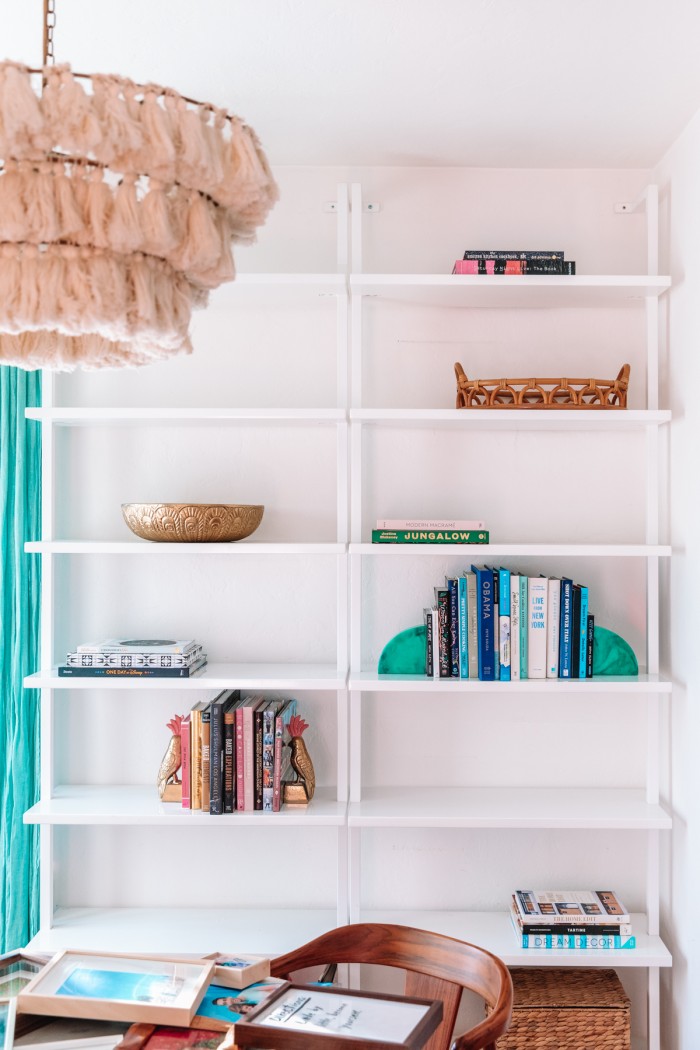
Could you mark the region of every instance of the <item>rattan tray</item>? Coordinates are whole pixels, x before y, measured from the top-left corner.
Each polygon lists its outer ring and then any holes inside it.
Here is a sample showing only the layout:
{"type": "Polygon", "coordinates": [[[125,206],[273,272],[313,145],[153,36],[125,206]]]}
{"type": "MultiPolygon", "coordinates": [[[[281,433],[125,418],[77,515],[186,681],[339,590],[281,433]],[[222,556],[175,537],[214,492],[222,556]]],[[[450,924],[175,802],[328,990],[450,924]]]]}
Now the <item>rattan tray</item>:
{"type": "Polygon", "coordinates": [[[457,386],[456,408],[526,409],[582,409],[593,410],[626,408],[630,368],[629,364],[624,364],[615,380],[555,378],[510,378],[471,380],[467,377],[460,363],[455,363],[457,386]]]}
{"type": "Polygon", "coordinates": [[[510,1028],[498,1041],[498,1050],[630,1050],[630,1002],[615,971],[607,968],[571,968],[517,967],[510,969],[514,987],[513,1013],[510,1028]]]}

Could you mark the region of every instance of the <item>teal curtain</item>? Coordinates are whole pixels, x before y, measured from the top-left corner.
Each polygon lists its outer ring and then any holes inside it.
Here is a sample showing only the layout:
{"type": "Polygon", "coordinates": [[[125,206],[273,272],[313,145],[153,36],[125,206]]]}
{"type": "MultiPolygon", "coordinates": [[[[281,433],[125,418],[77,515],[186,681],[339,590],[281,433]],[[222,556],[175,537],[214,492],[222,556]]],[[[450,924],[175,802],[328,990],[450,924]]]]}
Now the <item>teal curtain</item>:
{"type": "Polygon", "coordinates": [[[40,556],[24,554],[24,541],[41,538],[41,452],[40,423],[25,420],[24,408],[40,404],[40,374],[0,365],[0,857],[0,883],[1,887],[0,952],[9,951],[24,946],[38,929],[38,827],[23,825],[23,812],[37,801],[39,793],[39,691],[22,689],[23,676],[38,669],[39,639],[40,556]]]}

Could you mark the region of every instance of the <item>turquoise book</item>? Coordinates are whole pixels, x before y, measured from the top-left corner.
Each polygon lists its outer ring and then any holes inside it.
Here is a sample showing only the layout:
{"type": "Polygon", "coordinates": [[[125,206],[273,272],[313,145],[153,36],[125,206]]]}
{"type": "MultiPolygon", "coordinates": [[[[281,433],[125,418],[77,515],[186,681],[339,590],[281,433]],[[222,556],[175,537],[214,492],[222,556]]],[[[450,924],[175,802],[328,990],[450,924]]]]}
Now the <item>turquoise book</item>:
{"type": "Polygon", "coordinates": [[[469,661],[468,628],[467,585],[466,576],[462,575],[458,580],[458,631],[459,653],[459,668],[460,678],[469,679],[469,661]]]}
{"type": "Polygon", "coordinates": [[[588,613],[589,609],[589,596],[588,587],[581,585],[581,607],[578,646],[579,657],[579,678],[586,678],[587,656],[588,613]]]}
{"type": "Polygon", "coordinates": [[[520,575],[520,584],[520,679],[528,679],[528,578],[524,575],[520,575]]]}
{"type": "Polygon", "coordinates": [[[510,634],[511,628],[510,605],[510,570],[501,568],[497,571],[499,575],[499,677],[501,681],[511,681],[511,645],[510,634]]]}

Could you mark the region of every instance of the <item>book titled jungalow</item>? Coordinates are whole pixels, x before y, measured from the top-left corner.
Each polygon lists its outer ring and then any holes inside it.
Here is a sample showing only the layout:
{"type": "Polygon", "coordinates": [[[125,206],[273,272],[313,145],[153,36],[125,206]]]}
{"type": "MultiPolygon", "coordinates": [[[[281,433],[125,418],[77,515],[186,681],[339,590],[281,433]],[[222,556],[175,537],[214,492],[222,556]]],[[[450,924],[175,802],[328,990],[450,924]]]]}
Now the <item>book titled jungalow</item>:
{"type": "Polygon", "coordinates": [[[372,543],[417,544],[489,544],[489,532],[481,530],[445,529],[411,529],[401,530],[373,529],[372,534],[372,543]]]}

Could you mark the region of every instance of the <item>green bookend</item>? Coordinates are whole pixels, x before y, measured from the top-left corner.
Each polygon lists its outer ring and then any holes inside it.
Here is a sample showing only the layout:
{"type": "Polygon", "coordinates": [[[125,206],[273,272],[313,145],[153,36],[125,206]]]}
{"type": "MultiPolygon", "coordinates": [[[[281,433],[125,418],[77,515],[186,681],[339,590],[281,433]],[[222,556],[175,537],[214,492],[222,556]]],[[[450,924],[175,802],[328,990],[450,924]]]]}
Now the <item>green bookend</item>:
{"type": "Polygon", "coordinates": [[[422,625],[401,631],[388,642],[381,653],[378,665],[378,674],[425,674],[426,646],[426,627],[422,625]]]}
{"type": "Polygon", "coordinates": [[[607,629],[595,625],[593,644],[593,672],[594,676],[603,675],[637,675],[639,670],[637,659],[630,645],[619,635],[607,629]]]}

